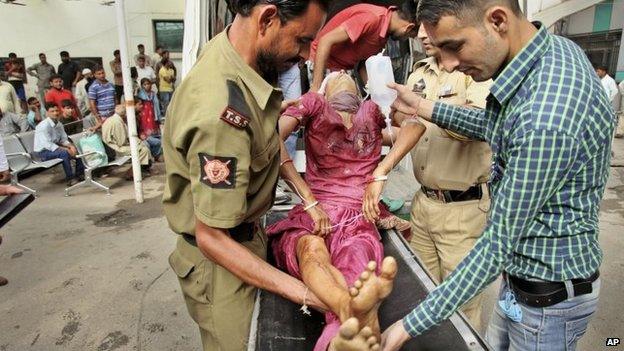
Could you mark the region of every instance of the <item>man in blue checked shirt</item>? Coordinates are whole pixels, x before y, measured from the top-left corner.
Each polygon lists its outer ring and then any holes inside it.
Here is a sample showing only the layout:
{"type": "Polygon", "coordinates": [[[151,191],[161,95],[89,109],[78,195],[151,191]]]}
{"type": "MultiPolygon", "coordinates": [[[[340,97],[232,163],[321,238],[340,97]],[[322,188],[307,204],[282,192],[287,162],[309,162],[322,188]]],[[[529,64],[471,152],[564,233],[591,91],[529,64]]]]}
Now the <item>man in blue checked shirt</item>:
{"type": "MultiPolygon", "coordinates": [[[[382,336],[383,350],[398,350],[403,343],[445,320],[466,302],[503,274],[499,300],[486,333],[486,339],[494,350],[574,350],[596,309],[600,285],[598,269],[602,260],[598,239],[599,204],[603,195],[609,171],[611,139],[615,124],[615,115],[596,75],[582,50],[569,40],[551,34],[539,23],[531,23],[522,14],[516,0],[421,0],[418,11],[419,21],[424,24],[433,44],[440,48],[442,64],[449,70],[458,70],[470,75],[476,81],[495,79],[484,111],[432,102],[421,98],[402,85],[393,86],[400,94],[394,106],[399,111],[421,117],[473,139],[487,141],[493,148],[493,164],[490,182],[492,204],[486,228],[472,250],[452,274],[404,319],[393,324],[382,336]]],[[[384,184],[374,181],[368,186],[363,209],[368,220],[374,220],[380,214],[376,203],[384,184]]],[[[404,156],[391,151],[389,164],[394,164],[404,156]]],[[[391,168],[375,170],[373,176],[387,175],[391,168]]]]}

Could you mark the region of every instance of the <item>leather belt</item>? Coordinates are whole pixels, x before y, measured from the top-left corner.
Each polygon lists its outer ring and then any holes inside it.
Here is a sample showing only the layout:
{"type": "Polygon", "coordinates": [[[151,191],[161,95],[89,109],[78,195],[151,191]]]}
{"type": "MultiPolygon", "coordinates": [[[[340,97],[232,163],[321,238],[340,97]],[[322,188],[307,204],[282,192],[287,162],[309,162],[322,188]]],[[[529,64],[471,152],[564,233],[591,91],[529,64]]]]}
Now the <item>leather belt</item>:
{"type": "MultiPolygon", "coordinates": [[[[552,306],[568,299],[569,298],[565,282],[554,282],[530,281],[517,277],[511,275],[507,275],[510,287],[516,296],[516,300],[528,306],[542,308],[552,306]]],[[[599,275],[599,271],[597,271],[588,278],[582,279],[572,279],[571,282],[574,292],[574,296],[578,296],[588,294],[592,292],[592,283],[598,279],[599,275]]]]}
{"type": "Polygon", "coordinates": [[[446,203],[458,202],[467,201],[478,200],[482,198],[483,194],[482,185],[478,183],[478,185],[473,186],[464,191],[456,190],[446,190],[432,189],[425,186],[421,186],[423,192],[428,198],[446,203]]]}
{"type": "MultiPolygon", "coordinates": [[[[243,243],[252,240],[255,234],[260,228],[260,221],[255,221],[253,222],[244,222],[235,227],[228,229],[227,230],[231,238],[239,243],[243,243]]],[[[183,233],[183,237],[190,245],[197,246],[196,240],[194,235],[183,233]]]]}

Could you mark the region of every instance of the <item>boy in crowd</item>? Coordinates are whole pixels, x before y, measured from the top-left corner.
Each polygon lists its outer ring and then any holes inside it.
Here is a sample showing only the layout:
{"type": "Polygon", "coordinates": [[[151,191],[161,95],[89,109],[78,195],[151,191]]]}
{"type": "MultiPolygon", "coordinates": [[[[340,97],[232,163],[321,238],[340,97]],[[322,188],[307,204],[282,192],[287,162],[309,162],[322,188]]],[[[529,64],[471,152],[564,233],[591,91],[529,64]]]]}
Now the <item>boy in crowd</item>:
{"type": "MultiPolygon", "coordinates": [[[[45,103],[54,103],[57,107],[60,112],[63,108],[62,103],[65,100],[70,100],[73,106],[77,106],[76,100],[72,92],[64,87],[63,83],[63,79],[61,75],[56,74],[51,77],[50,80],[51,89],[47,93],[45,96],[45,103]]],[[[79,120],[82,116],[76,107],[73,112],[73,120],[79,120]]]]}

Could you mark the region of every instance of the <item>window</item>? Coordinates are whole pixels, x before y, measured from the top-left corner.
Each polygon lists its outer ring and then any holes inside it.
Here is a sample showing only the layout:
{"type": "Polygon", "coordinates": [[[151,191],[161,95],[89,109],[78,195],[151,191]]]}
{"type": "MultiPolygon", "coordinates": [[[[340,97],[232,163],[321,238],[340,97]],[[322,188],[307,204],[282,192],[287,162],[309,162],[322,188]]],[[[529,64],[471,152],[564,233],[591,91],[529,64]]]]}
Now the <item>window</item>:
{"type": "Polygon", "coordinates": [[[181,20],[153,20],[154,32],[154,37],[155,43],[154,48],[158,45],[162,46],[167,51],[181,53],[183,46],[184,22],[181,20]]]}
{"type": "Polygon", "coordinates": [[[93,71],[96,66],[104,67],[103,62],[101,57],[71,57],[71,60],[77,63],[81,71],[85,68],[89,68],[93,71]]]}

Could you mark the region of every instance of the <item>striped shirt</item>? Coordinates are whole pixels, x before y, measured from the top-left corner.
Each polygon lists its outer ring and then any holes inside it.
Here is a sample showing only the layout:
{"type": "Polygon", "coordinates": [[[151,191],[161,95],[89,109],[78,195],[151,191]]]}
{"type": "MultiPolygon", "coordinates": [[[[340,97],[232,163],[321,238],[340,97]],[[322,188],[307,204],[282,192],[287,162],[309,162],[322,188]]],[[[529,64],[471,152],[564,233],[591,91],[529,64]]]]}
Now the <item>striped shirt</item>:
{"type": "Polygon", "coordinates": [[[88,98],[95,101],[98,113],[102,117],[108,117],[114,114],[115,106],[115,89],[113,85],[109,82],[102,83],[96,79],[89,88],[88,94],[88,98]]]}
{"type": "Polygon", "coordinates": [[[587,278],[599,268],[603,256],[598,241],[599,205],[604,192],[609,170],[611,139],[615,124],[615,115],[602,89],[600,81],[582,50],[569,40],[549,34],[542,26],[524,49],[504,68],[492,86],[485,111],[435,103],[432,120],[439,125],[475,139],[486,140],[493,148],[493,162],[491,178],[492,207],[485,230],[470,253],[449,277],[402,321],[409,335],[416,336],[442,321],[495,280],[504,271],[517,277],[550,281],[563,281],[575,278],[587,278]]]}

